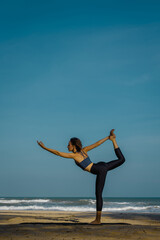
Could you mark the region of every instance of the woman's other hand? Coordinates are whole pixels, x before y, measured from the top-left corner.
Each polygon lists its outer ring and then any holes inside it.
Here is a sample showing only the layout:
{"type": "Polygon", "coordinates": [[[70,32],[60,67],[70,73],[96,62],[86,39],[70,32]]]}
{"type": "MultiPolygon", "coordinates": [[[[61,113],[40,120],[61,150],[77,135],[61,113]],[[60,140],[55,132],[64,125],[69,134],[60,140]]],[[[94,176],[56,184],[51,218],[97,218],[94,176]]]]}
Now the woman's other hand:
{"type": "Polygon", "coordinates": [[[112,129],[110,132],[110,134],[109,138],[111,141],[115,139],[116,138],[116,134],[115,136],[114,131],[116,129],[112,129]]]}
{"type": "Polygon", "coordinates": [[[45,144],[44,146],[43,142],[40,141],[39,143],[37,140],[37,142],[40,147],[45,148],[45,144]]]}

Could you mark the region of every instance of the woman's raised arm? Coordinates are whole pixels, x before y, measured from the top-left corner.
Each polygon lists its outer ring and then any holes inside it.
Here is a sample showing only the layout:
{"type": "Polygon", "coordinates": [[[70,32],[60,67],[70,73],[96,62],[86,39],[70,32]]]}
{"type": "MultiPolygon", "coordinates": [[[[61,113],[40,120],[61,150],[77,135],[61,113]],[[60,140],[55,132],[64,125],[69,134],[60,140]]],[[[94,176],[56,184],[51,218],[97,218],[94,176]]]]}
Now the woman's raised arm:
{"type": "Polygon", "coordinates": [[[39,143],[37,140],[38,145],[44,149],[56,155],[66,158],[74,158],[75,154],[73,153],[66,153],[62,152],[52,149],[45,147],[45,145],[40,141],[39,143]]]}
{"type": "Polygon", "coordinates": [[[115,134],[113,133],[115,129],[113,129],[110,131],[110,135],[102,139],[91,145],[84,147],[83,150],[87,152],[88,151],[89,151],[98,146],[105,142],[105,141],[109,139],[112,140],[109,138],[115,134]]]}
{"type": "Polygon", "coordinates": [[[91,150],[95,148],[96,147],[97,147],[103,143],[107,140],[110,139],[108,135],[107,137],[104,138],[91,145],[84,147],[83,150],[86,151],[86,152],[91,150]]]}

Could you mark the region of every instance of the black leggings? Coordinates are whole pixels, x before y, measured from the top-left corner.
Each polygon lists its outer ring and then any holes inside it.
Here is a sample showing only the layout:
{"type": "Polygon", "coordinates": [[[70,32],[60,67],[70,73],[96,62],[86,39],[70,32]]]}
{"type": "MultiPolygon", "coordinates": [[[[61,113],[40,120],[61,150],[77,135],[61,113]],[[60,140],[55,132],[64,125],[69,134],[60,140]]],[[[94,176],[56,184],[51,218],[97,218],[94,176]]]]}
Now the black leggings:
{"type": "Polygon", "coordinates": [[[91,169],[91,173],[97,175],[96,180],[96,193],[95,191],[96,197],[96,209],[97,211],[101,211],[102,210],[103,202],[102,193],[104,186],[107,173],[109,171],[118,167],[124,163],[125,161],[125,159],[119,147],[115,149],[115,153],[118,158],[119,159],[108,162],[99,162],[95,164],[92,165],[91,169]]]}

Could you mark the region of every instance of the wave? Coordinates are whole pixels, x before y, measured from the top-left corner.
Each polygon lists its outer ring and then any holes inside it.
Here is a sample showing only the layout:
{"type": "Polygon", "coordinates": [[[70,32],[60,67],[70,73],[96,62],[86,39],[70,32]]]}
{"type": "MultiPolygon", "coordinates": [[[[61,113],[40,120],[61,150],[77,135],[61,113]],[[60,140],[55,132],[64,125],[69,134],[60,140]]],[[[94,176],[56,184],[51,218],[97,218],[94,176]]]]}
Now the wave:
{"type": "Polygon", "coordinates": [[[158,207],[156,206],[150,206],[136,207],[130,207],[132,206],[128,207],[116,208],[112,207],[114,208],[103,208],[104,211],[114,211],[112,212],[117,211],[136,211],[147,210],[152,209],[153,211],[153,209],[158,207]]]}
{"type": "MultiPolygon", "coordinates": [[[[125,204],[131,204],[128,202],[114,202],[114,204],[124,205],[125,204]]],[[[108,203],[107,201],[106,203],[108,203]]]]}
{"type": "Polygon", "coordinates": [[[51,201],[48,199],[37,199],[27,200],[23,199],[23,200],[14,199],[10,200],[5,200],[7,199],[3,200],[1,198],[0,203],[5,204],[10,204],[25,203],[45,203],[51,201]]]}
{"type": "MultiPolygon", "coordinates": [[[[89,211],[95,211],[95,207],[83,206],[53,206],[47,207],[35,205],[32,205],[28,206],[0,206],[0,210],[37,210],[54,211],[89,211]]],[[[114,208],[116,207],[111,208],[105,207],[104,206],[103,211],[110,212],[116,212],[114,211],[121,212],[125,212],[129,211],[134,212],[139,212],[148,210],[152,210],[152,211],[157,208],[159,208],[160,210],[160,206],[153,206],[133,207],[129,206],[131,207],[125,207],[119,208],[121,207],[114,208]]]]}
{"type": "Polygon", "coordinates": [[[56,211],[95,211],[95,208],[83,207],[69,207],[63,206],[65,207],[60,206],[46,207],[34,205],[30,206],[4,206],[0,206],[0,210],[42,210],[51,211],[49,210],[56,211]]]}
{"type": "Polygon", "coordinates": [[[89,199],[88,203],[89,202],[91,204],[95,204],[96,202],[96,200],[89,199]]]}
{"type": "MultiPolygon", "coordinates": [[[[15,198],[8,197],[4,198],[0,198],[0,211],[3,210],[21,210],[23,211],[28,210],[61,211],[73,211],[77,212],[90,211],[96,211],[96,199],[94,198],[64,198],[66,197],[60,198],[47,197],[43,198],[44,197],[36,198],[33,197],[29,198],[25,197],[21,198],[15,198]]],[[[160,211],[160,198],[158,199],[145,199],[147,200],[141,199],[120,199],[116,198],[118,199],[104,199],[103,204],[103,211],[108,212],[140,212],[138,213],[145,212],[152,212],[159,213],[160,211]]]]}
{"type": "MultiPolygon", "coordinates": [[[[114,202],[107,200],[109,201],[105,201],[104,199],[103,203],[109,205],[107,204],[112,204],[125,205],[131,204],[131,202],[116,202],[112,201],[114,202]]],[[[96,200],[92,199],[81,199],[78,201],[82,202],[86,202],[91,204],[95,204],[96,202],[96,200]]]]}
{"type": "Polygon", "coordinates": [[[94,199],[79,199],[81,200],[77,200],[80,201],[84,202],[88,202],[97,201],[94,199]]]}
{"type": "MultiPolygon", "coordinates": [[[[45,203],[50,202],[55,203],[57,202],[59,204],[71,204],[76,203],[76,201],[74,201],[70,200],[70,201],[55,199],[32,199],[28,200],[22,199],[23,200],[18,199],[14,199],[10,200],[4,199],[4,201],[1,197],[0,202],[0,204],[10,204],[27,203],[45,203]]],[[[79,199],[81,200],[76,200],[78,205],[78,201],[80,201],[82,203],[95,204],[96,202],[96,200],[92,199],[79,199]]],[[[123,204],[121,205],[126,204],[130,204],[127,202],[114,202],[114,204],[123,204]]],[[[108,202],[104,201],[104,204],[109,204],[113,202],[108,202]]]]}

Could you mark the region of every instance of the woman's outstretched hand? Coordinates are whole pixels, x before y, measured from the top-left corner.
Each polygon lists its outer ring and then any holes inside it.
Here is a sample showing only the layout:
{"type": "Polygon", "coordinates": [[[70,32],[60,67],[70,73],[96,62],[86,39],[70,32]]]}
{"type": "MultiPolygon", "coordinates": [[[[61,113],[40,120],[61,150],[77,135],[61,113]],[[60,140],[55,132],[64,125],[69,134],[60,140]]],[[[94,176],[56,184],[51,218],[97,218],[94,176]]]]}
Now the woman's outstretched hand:
{"type": "Polygon", "coordinates": [[[40,147],[45,148],[45,144],[44,146],[43,142],[40,141],[39,143],[37,140],[37,142],[40,147]]]}
{"type": "Polygon", "coordinates": [[[115,139],[116,137],[115,133],[114,135],[114,130],[116,129],[112,129],[110,132],[109,138],[111,141],[115,139]]]}

